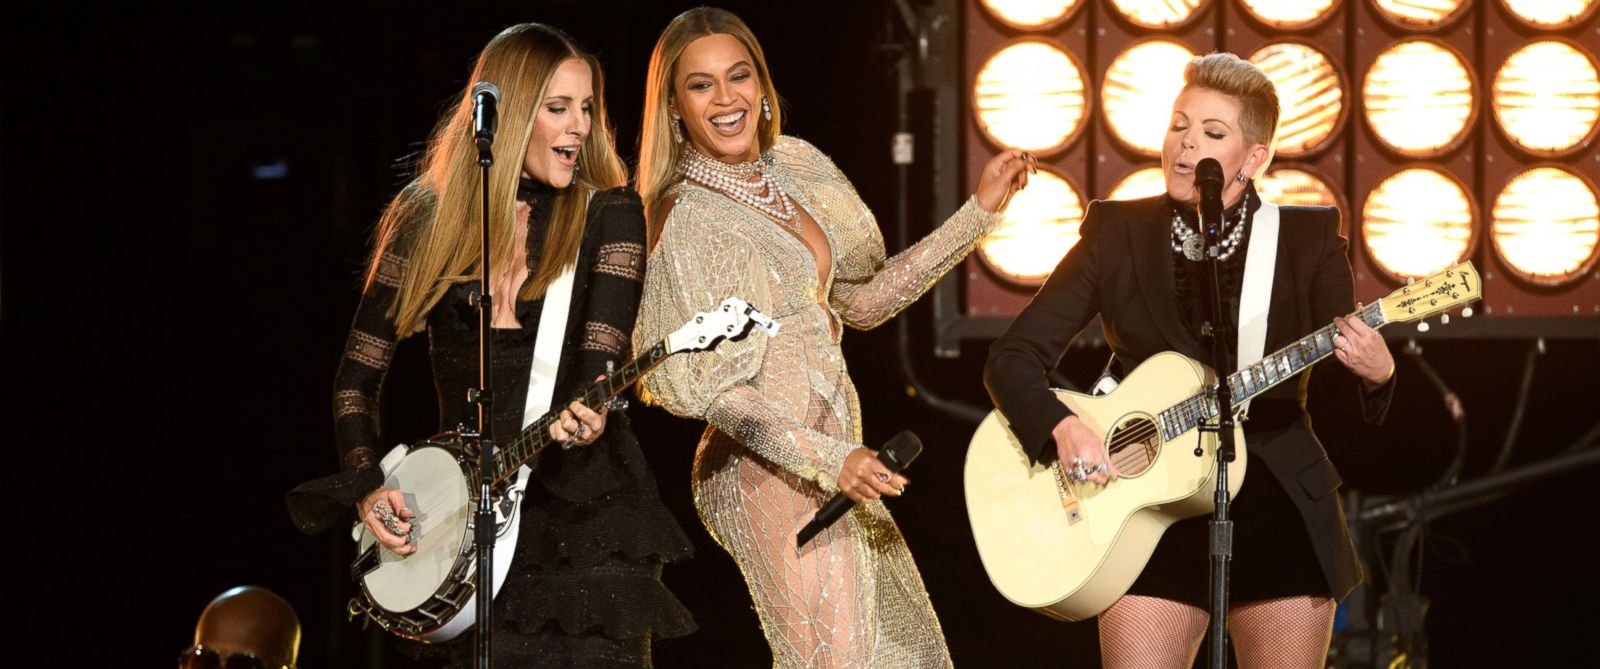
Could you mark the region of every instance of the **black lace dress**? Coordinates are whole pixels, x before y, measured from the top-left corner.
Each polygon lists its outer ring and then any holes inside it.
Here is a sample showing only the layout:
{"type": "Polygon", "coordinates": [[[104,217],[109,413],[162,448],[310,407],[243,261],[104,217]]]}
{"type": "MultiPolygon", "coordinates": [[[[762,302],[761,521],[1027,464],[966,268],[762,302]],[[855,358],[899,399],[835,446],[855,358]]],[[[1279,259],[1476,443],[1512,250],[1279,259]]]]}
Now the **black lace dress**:
{"type": "MultiPolygon", "coordinates": [[[[538,461],[524,503],[519,539],[508,577],[495,601],[495,666],[500,667],[649,667],[649,640],[685,635],[696,628],[688,612],[660,582],[661,565],[689,556],[690,542],[663,505],[625,411],[613,411],[601,439],[586,447],[547,450],[538,461]]],[[[422,226],[413,223],[400,231],[383,255],[359,307],[335,384],[336,435],[344,472],[297,488],[288,496],[292,515],[303,530],[315,531],[340,519],[351,520],[354,503],[382,483],[375,462],[394,440],[379,438],[378,395],[398,336],[386,312],[393,301],[410,239],[422,226]]],[[[611,364],[624,363],[637,310],[644,263],[644,223],[638,195],[621,188],[595,194],[589,207],[553,404],[576,396],[611,364]]],[[[427,316],[431,361],[440,407],[441,426],[471,424],[476,414],[464,391],[477,381],[478,316],[467,300],[473,283],[453,286],[427,316]]],[[[518,329],[494,329],[492,434],[502,440],[519,433],[543,299],[516,302],[518,329]]],[[[524,179],[517,197],[530,206],[527,256],[531,275],[536,271],[553,192],[548,186],[524,179]]],[[[471,633],[447,645],[408,649],[420,655],[450,658],[453,666],[470,666],[471,633]]],[[[426,221],[429,207],[423,205],[414,221],[426,221]]]]}

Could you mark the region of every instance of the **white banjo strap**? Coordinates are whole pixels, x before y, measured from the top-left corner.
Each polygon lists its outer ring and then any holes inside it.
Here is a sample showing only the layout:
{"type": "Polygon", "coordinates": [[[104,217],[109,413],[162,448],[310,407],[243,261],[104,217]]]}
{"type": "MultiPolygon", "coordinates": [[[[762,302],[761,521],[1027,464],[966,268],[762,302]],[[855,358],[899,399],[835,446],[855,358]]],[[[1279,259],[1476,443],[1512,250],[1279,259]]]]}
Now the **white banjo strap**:
{"type": "Polygon", "coordinates": [[[570,310],[577,262],[576,256],[573,262],[549,285],[545,293],[533,355],[522,423],[524,429],[544,415],[551,406],[570,310]]]}
{"type": "MultiPolygon", "coordinates": [[[[1237,350],[1237,367],[1242,369],[1261,360],[1264,353],[1273,280],[1277,258],[1280,221],[1280,212],[1277,205],[1263,201],[1253,216],[1240,298],[1237,350]]],[[[1248,413],[1249,401],[1238,404],[1237,413],[1241,420],[1248,413]]]]}

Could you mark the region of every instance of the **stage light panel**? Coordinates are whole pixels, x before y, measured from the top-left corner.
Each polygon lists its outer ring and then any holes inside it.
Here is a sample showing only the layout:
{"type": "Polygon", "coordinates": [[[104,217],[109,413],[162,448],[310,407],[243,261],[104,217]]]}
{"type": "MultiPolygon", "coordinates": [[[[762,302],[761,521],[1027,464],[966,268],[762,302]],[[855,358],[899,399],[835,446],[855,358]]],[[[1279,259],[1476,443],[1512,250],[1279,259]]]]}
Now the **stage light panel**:
{"type": "Polygon", "coordinates": [[[1455,179],[1431,167],[1412,167],[1400,171],[1381,182],[1368,196],[1363,207],[1361,224],[1363,244],[1377,267],[1394,279],[1403,280],[1429,276],[1467,258],[1475,240],[1472,204],[1465,190],[1455,179]]]}
{"type": "Polygon", "coordinates": [[[1107,198],[1113,200],[1127,200],[1143,198],[1162,194],[1166,192],[1166,188],[1164,176],[1159,166],[1152,166],[1139,169],[1124,177],[1111,191],[1107,198]]]}
{"type": "Polygon", "coordinates": [[[1340,202],[1332,186],[1323,178],[1307,170],[1291,167],[1269,168],[1265,175],[1256,179],[1255,185],[1258,193],[1265,201],[1280,205],[1311,205],[1339,207],[1340,202]]]}
{"type": "Polygon", "coordinates": [[[1102,108],[1107,122],[1116,137],[1138,153],[1148,156],[1160,156],[1163,134],[1170,124],[1173,102],[1183,86],[1183,69],[1196,55],[1182,44],[1166,40],[1151,40],[1134,45],[1116,56],[1107,71],[1102,87],[1102,108]]]}
{"type": "Polygon", "coordinates": [[[1111,0],[1111,3],[1122,16],[1134,24],[1142,27],[1156,29],[1169,29],[1183,25],[1195,17],[1207,0],[1111,0]]]}
{"type": "Polygon", "coordinates": [[[1087,108],[1082,70],[1068,53],[1044,41],[1024,40],[1009,45],[992,56],[978,73],[973,91],[973,104],[979,127],[997,147],[1014,147],[1045,154],[1064,148],[1078,133],[1084,124],[1087,108]]]}
{"type": "Polygon", "coordinates": [[[1600,245],[1600,202],[1593,185],[1563,168],[1546,166],[1527,170],[1514,177],[1495,199],[1492,214],[1491,236],[1496,252],[1509,269],[1522,279],[1544,286],[1556,286],[1583,280],[1595,263],[1600,245]]]}
{"type": "Polygon", "coordinates": [[[1080,0],[983,0],[982,4],[989,13],[1004,23],[1013,27],[1026,30],[1040,30],[1047,29],[1066,19],[1079,6],[1084,3],[1080,0]]]}
{"type": "Polygon", "coordinates": [[[1083,197],[1075,187],[1061,175],[1041,165],[1039,170],[1030,176],[1028,187],[1015,195],[1010,202],[999,226],[979,244],[979,256],[990,269],[1013,283],[1031,286],[1041,284],[1061,259],[1079,239],[1079,229],[1084,213],[1083,197]]]}
{"type": "Polygon", "coordinates": [[[1556,29],[1568,27],[1584,20],[1600,5],[1600,0],[1502,0],[1502,4],[1515,16],[1532,27],[1544,29],[1556,29]]]}
{"type": "Polygon", "coordinates": [[[1296,42],[1279,42],[1262,47],[1248,58],[1267,74],[1277,88],[1281,109],[1277,140],[1277,154],[1286,157],[1297,157],[1312,153],[1326,145],[1338,130],[1343,117],[1345,89],[1341,76],[1327,56],[1312,46],[1296,42]]]}
{"type": "Polygon", "coordinates": [[[1440,43],[1423,39],[1414,39],[1396,44],[1380,54],[1366,75],[1363,86],[1364,109],[1368,122],[1381,142],[1404,155],[1420,157],[1432,157],[1450,150],[1464,137],[1473,118],[1475,92],[1472,78],[1460,56],[1440,43]]]}
{"type": "Polygon", "coordinates": [[[1546,156],[1560,155],[1586,145],[1600,127],[1600,75],[1593,60],[1571,44],[1551,39],[1527,44],[1509,56],[1496,74],[1493,83],[1492,107],[1495,119],[1507,138],[1530,153],[1546,156]]]}
{"type": "Polygon", "coordinates": [[[1410,28],[1429,29],[1442,27],[1450,23],[1463,14],[1470,4],[1470,0],[1375,0],[1375,4],[1383,16],[1401,27],[1410,28]]]}
{"type": "Polygon", "coordinates": [[[1339,0],[1239,0],[1249,14],[1271,27],[1282,30],[1291,30],[1306,27],[1319,21],[1332,12],[1339,0]]]}

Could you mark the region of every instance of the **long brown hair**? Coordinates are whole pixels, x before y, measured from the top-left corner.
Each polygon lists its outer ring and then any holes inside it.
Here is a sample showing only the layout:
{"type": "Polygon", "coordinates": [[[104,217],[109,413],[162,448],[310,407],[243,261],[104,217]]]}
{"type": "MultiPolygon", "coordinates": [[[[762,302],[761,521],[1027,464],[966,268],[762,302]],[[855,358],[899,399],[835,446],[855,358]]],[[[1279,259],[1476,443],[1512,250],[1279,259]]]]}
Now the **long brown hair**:
{"type": "Polygon", "coordinates": [[[679,58],[690,43],[703,37],[718,34],[727,34],[739,40],[750,54],[772,114],[771,121],[758,117],[757,140],[761,151],[767,151],[779,138],[782,116],[779,101],[762,48],[749,28],[739,17],[725,10],[709,7],[700,7],[680,13],[664,30],[655,46],[648,69],[640,144],[638,186],[649,222],[648,244],[653,247],[660,233],[662,204],[677,180],[677,164],[685,148],[673,139],[669,106],[673,98],[674,75],[679,58]]]}
{"type": "MultiPolygon", "coordinates": [[[[557,29],[532,22],[509,27],[494,37],[480,54],[470,81],[490,81],[499,87],[497,155],[488,177],[491,212],[489,265],[492,272],[501,271],[514,255],[515,195],[533,125],[547,85],[557,68],[570,58],[585,62],[591,69],[594,94],[591,111],[591,130],[579,150],[579,171],[573,184],[556,192],[537,272],[517,296],[524,301],[541,295],[558,275],[573,262],[582,240],[589,199],[595,191],[626,184],[627,170],[618,156],[605,110],[603,73],[597,60],[557,29]]],[[[469,89],[464,89],[453,109],[443,116],[431,136],[417,178],[392,200],[381,219],[367,282],[374,281],[384,251],[403,243],[408,259],[389,315],[402,337],[423,329],[427,314],[452,284],[475,279],[480,270],[481,224],[478,156],[472,137],[473,100],[469,89]]]]}

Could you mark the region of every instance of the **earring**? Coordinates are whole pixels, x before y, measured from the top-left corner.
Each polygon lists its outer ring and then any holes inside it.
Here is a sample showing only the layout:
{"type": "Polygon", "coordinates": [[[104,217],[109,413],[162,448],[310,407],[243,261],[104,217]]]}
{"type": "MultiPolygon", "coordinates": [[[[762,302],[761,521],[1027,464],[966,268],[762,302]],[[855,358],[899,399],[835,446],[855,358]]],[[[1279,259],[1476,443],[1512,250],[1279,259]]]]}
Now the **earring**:
{"type": "Polygon", "coordinates": [[[572,175],[573,182],[576,182],[580,173],[581,169],[581,164],[576,157],[572,171],[572,175]]]}
{"type": "Polygon", "coordinates": [[[767,97],[764,94],[761,103],[764,119],[770,122],[772,118],[772,114],[767,97]]]}
{"type": "Polygon", "coordinates": [[[1236,175],[1236,179],[1240,184],[1248,183],[1249,177],[1242,171],[1236,175]]]}
{"type": "Polygon", "coordinates": [[[669,112],[671,134],[675,143],[681,144],[684,141],[682,131],[680,128],[680,117],[674,112],[669,112]]]}

